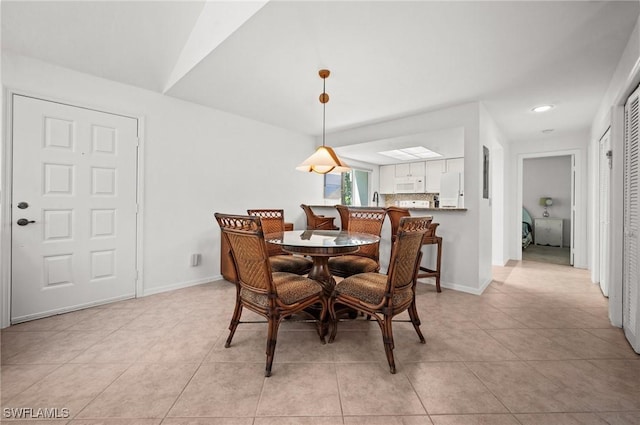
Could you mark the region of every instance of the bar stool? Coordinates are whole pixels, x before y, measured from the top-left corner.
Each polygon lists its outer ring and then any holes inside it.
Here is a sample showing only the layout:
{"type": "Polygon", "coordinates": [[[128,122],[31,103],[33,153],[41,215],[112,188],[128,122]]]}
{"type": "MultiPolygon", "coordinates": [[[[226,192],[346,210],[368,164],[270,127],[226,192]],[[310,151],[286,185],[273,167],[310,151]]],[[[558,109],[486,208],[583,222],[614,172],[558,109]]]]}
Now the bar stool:
{"type": "Polygon", "coordinates": [[[304,211],[306,216],[307,222],[307,230],[319,229],[320,230],[339,230],[334,224],[335,217],[328,217],[321,215],[316,215],[308,205],[302,204],[300,206],[304,211]]]}
{"type": "MultiPolygon", "coordinates": [[[[436,230],[439,225],[439,223],[430,222],[428,232],[423,236],[422,245],[428,245],[437,244],[437,252],[436,265],[435,269],[430,269],[426,267],[420,266],[417,278],[421,278],[434,277],[436,281],[436,288],[437,292],[441,292],[440,280],[441,274],[442,240],[443,241],[442,237],[436,235],[436,230]]],[[[389,216],[391,225],[391,242],[394,242],[400,220],[403,217],[410,216],[410,213],[408,209],[392,206],[386,208],[387,214],[389,216]]]]}

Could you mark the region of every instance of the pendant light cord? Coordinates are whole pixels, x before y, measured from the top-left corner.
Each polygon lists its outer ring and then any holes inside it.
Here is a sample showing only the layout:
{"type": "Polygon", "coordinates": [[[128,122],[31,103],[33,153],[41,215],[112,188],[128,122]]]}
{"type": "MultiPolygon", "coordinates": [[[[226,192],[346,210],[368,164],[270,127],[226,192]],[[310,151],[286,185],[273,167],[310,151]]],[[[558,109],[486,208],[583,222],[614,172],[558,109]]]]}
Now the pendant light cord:
{"type": "MultiPolygon", "coordinates": [[[[322,134],[323,148],[325,145],[325,127],[326,107],[326,102],[327,101],[323,102],[323,117],[322,134]]],[[[326,94],[326,78],[323,78],[323,98],[326,94]]]]}

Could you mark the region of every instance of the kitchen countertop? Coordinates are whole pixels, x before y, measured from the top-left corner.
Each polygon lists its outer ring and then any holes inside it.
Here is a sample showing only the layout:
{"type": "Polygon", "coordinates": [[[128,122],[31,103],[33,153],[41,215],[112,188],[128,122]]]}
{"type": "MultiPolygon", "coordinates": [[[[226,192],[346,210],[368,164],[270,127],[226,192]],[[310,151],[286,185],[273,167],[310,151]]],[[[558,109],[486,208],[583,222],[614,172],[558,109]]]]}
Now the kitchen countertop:
{"type": "MultiPolygon", "coordinates": [[[[467,211],[467,208],[446,208],[424,207],[402,207],[412,211],[416,210],[437,211],[467,211]]],[[[336,205],[309,205],[310,207],[315,208],[334,208],[336,205]]],[[[362,207],[352,207],[355,208],[377,208],[374,206],[364,206],[362,207]]],[[[381,208],[385,208],[382,205],[381,208]]]]}
{"type": "Polygon", "coordinates": [[[467,208],[455,208],[453,207],[449,208],[449,207],[445,208],[425,207],[408,207],[405,209],[412,210],[417,210],[438,211],[467,211],[467,208]]]}

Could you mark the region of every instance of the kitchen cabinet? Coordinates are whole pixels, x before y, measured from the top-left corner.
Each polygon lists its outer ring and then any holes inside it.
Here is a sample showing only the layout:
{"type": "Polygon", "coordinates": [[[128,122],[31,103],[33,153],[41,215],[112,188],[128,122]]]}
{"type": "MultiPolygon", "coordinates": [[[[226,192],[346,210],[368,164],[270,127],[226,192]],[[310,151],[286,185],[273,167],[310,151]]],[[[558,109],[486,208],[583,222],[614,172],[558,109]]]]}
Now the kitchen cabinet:
{"type": "Polygon", "coordinates": [[[413,163],[404,163],[395,165],[395,177],[425,177],[425,162],[415,162],[413,163]]]}
{"type": "Polygon", "coordinates": [[[563,220],[558,218],[534,218],[534,239],[535,245],[546,245],[562,247],[563,245],[563,220]]]}
{"type": "Polygon", "coordinates": [[[452,159],[447,159],[446,162],[446,172],[455,172],[464,173],[464,158],[454,158],[452,159]]]}
{"type": "Polygon", "coordinates": [[[382,165],[379,169],[379,194],[394,194],[395,182],[396,165],[382,165]]]}
{"type": "Polygon", "coordinates": [[[442,173],[445,172],[445,160],[435,160],[433,161],[426,161],[425,166],[425,193],[439,193],[442,173]]]}

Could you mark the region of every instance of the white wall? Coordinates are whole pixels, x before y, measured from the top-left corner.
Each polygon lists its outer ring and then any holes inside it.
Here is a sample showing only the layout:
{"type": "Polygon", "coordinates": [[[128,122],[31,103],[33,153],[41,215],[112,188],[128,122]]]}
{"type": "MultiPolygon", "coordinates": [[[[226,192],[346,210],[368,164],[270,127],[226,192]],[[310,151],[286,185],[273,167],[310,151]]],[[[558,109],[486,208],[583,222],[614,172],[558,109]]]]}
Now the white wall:
{"type": "MultiPolygon", "coordinates": [[[[481,200],[482,151],[479,128],[480,116],[480,104],[470,103],[445,109],[347,130],[331,134],[330,145],[335,147],[412,134],[460,127],[464,127],[465,189],[465,206],[468,211],[442,211],[434,212],[434,221],[441,223],[437,231],[443,238],[443,251],[441,284],[445,287],[478,294],[489,284],[491,276],[491,250],[486,248],[491,246],[491,215],[485,211],[490,208],[488,200],[481,200]],[[488,227],[488,235],[485,229],[481,240],[479,228],[488,227]]],[[[381,259],[388,255],[387,249],[381,243],[381,259]]],[[[431,252],[426,252],[429,248],[425,247],[425,263],[431,256],[431,252]]]]}
{"type": "Polygon", "coordinates": [[[571,204],[571,156],[555,156],[554,157],[528,158],[523,161],[523,205],[529,212],[533,218],[541,218],[545,208],[539,205],[539,198],[544,197],[552,197],[553,205],[547,209],[551,218],[563,218],[563,246],[570,246],[571,204]]]}
{"type": "Polygon", "coordinates": [[[506,168],[505,159],[505,150],[501,145],[497,145],[493,148],[491,167],[493,179],[492,180],[491,202],[492,210],[492,264],[498,266],[504,266],[509,259],[508,254],[508,244],[506,228],[507,228],[505,210],[506,210],[504,193],[505,189],[506,168]]]}
{"type": "Polygon", "coordinates": [[[305,220],[299,204],[305,200],[322,198],[322,176],[296,171],[295,167],[313,152],[315,142],[313,138],[233,115],[171,98],[152,92],[102,79],[26,58],[5,54],[2,63],[3,84],[10,89],[41,97],[144,118],[144,237],[143,295],[220,278],[219,250],[220,232],[213,216],[213,212],[246,213],[246,208],[284,208],[286,221],[294,221],[296,228],[303,228],[305,220]],[[190,253],[201,253],[203,261],[200,267],[189,267],[190,253]]]}
{"type": "MultiPolygon", "coordinates": [[[[623,234],[623,170],[624,144],[623,112],[622,108],[628,95],[635,89],[640,81],[640,17],[622,55],[595,117],[592,123],[590,135],[590,163],[595,168],[598,149],[598,142],[607,129],[611,125],[611,146],[613,153],[611,176],[611,236],[610,244],[611,250],[610,261],[609,316],[612,323],[617,326],[622,326],[622,276],[623,264],[622,256],[623,234]]],[[[599,235],[595,229],[599,220],[597,213],[597,174],[593,172],[593,177],[591,181],[591,201],[590,210],[593,214],[593,221],[590,227],[593,253],[592,258],[595,263],[598,255],[599,235]]]]}
{"type": "MultiPolygon", "coordinates": [[[[3,186],[0,184],[0,328],[8,326],[7,319],[10,308],[10,292],[9,287],[6,283],[10,277],[7,269],[1,266],[4,262],[8,261],[8,251],[4,246],[5,242],[4,233],[11,229],[4,224],[5,194],[3,186]]],[[[4,99],[6,94],[4,84],[0,84],[0,139],[2,144],[0,151],[0,183],[5,179],[4,172],[5,172],[3,159],[5,154],[4,149],[6,144],[5,123],[5,112],[6,112],[4,99]]],[[[2,56],[0,56],[0,83],[3,83],[2,60],[2,56]]],[[[0,22],[2,22],[2,8],[0,4],[0,22]]],[[[1,36],[2,31],[0,31],[0,46],[2,41],[1,36]]]]}
{"type": "MultiPolygon", "coordinates": [[[[483,226],[480,230],[480,252],[487,256],[486,261],[480,261],[488,265],[492,264],[502,266],[508,261],[508,248],[506,227],[505,182],[506,173],[505,154],[508,150],[508,144],[501,131],[482,103],[480,109],[480,136],[481,144],[489,149],[490,173],[490,183],[489,200],[481,199],[481,209],[483,216],[480,220],[481,223],[489,222],[492,226],[483,226]],[[491,246],[491,250],[487,250],[487,246],[491,246]]],[[[484,271],[484,279],[491,279],[491,270],[489,266],[484,271]]]]}
{"type": "Polygon", "coordinates": [[[554,156],[575,154],[577,162],[576,186],[576,194],[575,251],[574,266],[580,268],[586,268],[588,264],[587,228],[588,162],[587,148],[589,139],[588,130],[555,136],[541,135],[540,139],[529,140],[510,143],[509,161],[513,166],[507,179],[507,199],[510,206],[507,210],[509,217],[510,258],[518,260],[522,257],[521,247],[522,175],[522,167],[524,159],[536,157],[554,156]]]}

